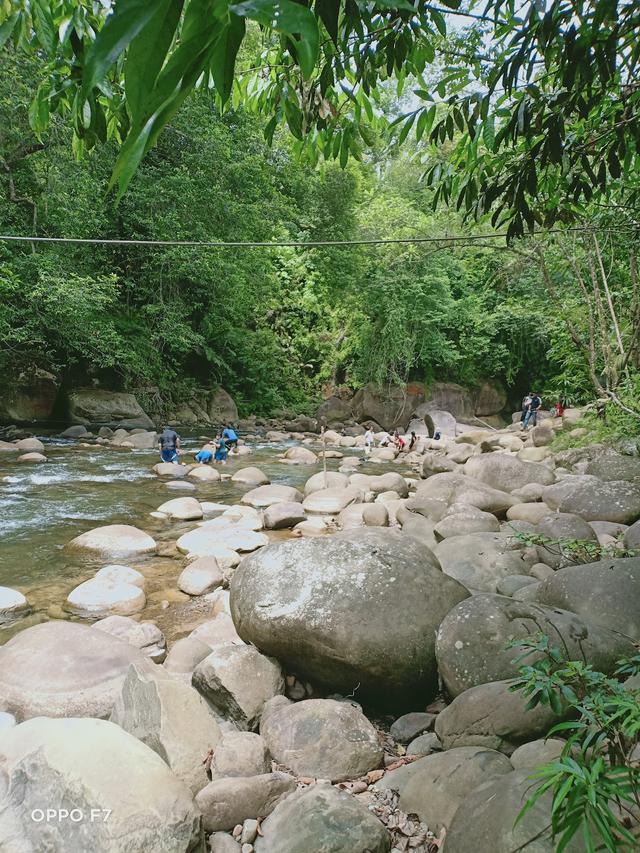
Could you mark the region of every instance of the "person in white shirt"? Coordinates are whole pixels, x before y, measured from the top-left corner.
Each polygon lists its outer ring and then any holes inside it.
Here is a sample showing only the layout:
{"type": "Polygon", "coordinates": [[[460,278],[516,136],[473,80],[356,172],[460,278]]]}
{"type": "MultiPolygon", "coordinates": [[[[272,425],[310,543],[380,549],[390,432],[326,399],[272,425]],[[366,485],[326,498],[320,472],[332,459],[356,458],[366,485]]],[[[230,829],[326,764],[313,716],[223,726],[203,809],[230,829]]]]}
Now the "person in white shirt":
{"type": "Polygon", "coordinates": [[[372,450],[375,445],[375,439],[373,431],[371,428],[368,428],[364,436],[364,444],[365,456],[369,456],[372,450]]]}

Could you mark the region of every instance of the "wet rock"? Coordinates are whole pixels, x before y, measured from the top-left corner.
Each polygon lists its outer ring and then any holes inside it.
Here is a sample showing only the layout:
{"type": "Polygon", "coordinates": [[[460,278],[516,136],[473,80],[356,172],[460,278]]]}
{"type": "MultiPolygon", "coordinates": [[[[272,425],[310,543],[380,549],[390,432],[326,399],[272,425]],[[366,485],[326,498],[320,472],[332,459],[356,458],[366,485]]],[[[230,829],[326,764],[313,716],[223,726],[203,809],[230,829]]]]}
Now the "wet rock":
{"type": "Polygon", "coordinates": [[[296,775],[340,781],[360,776],[379,766],[383,753],[374,728],[360,710],[350,703],[326,699],[312,699],[270,708],[260,724],[260,732],[271,754],[277,762],[293,770],[296,775]]]}
{"type": "Polygon", "coordinates": [[[19,450],[25,453],[30,453],[32,452],[40,454],[44,454],[45,446],[40,440],[34,437],[21,439],[15,442],[15,447],[19,450]]]}
{"type": "Polygon", "coordinates": [[[170,463],[160,462],[153,466],[154,473],[159,477],[167,477],[173,480],[179,478],[186,477],[190,469],[186,465],[175,463],[170,463]]]}
{"type": "Polygon", "coordinates": [[[262,470],[253,466],[243,468],[234,473],[231,478],[232,482],[250,485],[254,487],[270,484],[270,479],[262,470]]]}
{"type": "Polygon", "coordinates": [[[265,742],[260,735],[250,732],[243,731],[229,732],[224,733],[214,752],[211,768],[212,778],[231,777],[246,777],[264,774],[269,772],[271,763],[265,742]]]}
{"type": "Polygon", "coordinates": [[[357,688],[359,693],[401,704],[404,695],[412,696],[412,703],[435,692],[437,681],[434,653],[434,634],[445,614],[468,594],[462,586],[441,572],[434,557],[418,541],[394,531],[369,528],[321,538],[292,540],[271,545],[242,561],[230,584],[232,616],[241,637],[276,658],[299,676],[348,694],[357,688]]]}
{"type": "Polygon", "coordinates": [[[0,586],[0,626],[7,624],[26,615],[31,609],[26,597],[18,591],[7,587],[0,586]]]}
{"type": "Polygon", "coordinates": [[[283,800],[262,825],[262,836],[257,838],[255,844],[256,853],[308,853],[312,851],[330,851],[334,853],[388,853],[391,846],[390,836],[382,824],[365,807],[349,794],[327,785],[321,785],[299,791],[283,800]]]}
{"type": "Polygon", "coordinates": [[[215,750],[221,735],[219,727],[211,710],[204,699],[190,686],[168,677],[160,667],[152,674],[147,671],[142,671],[134,665],[130,669],[124,681],[121,692],[115,703],[110,719],[149,747],[165,761],[178,778],[182,780],[194,794],[206,786],[208,780],[203,762],[209,750],[215,750]]]}
{"type": "Polygon", "coordinates": [[[507,643],[513,639],[528,637],[541,631],[546,634],[574,660],[585,660],[597,670],[610,674],[616,667],[619,658],[632,654],[633,645],[630,639],[573,613],[563,610],[515,600],[504,596],[482,593],[462,601],[447,614],[437,632],[436,649],[439,671],[449,693],[454,697],[473,686],[515,677],[519,672],[513,662],[518,653],[517,649],[506,648],[507,643]]]}
{"type": "Polygon", "coordinates": [[[44,463],[48,462],[47,457],[40,453],[34,452],[30,452],[20,455],[17,460],[17,461],[21,463],[44,463]]]}
{"type": "Polygon", "coordinates": [[[170,500],[158,507],[157,511],[166,515],[171,519],[180,520],[196,520],[203,517],[203,512],[199,501],[191,497],[184,497],[170,500]]]}
{"type": "Polygon", "coordinates": [[[542,583],[536,594],[537,601],[542,604],[571,611],[599,625],[622,633],[640,642],[640,557],[619,559],[609,559],[578,566],[568,566],[557,571],[542,583]]]}
{"type": "Polygon", "coordinates": [[[301,464],[312,465],[317,461],[317,457],[315,453],[307,448],[296,446],[289,448],[284,454],[284,459],[291,464],[301,464]]]}
{"type": "Polygon", "coordinates": [[[249,777],[226,777],[214,780],[196,795],[196,804],[203,814],[203,824],[206,831],[230,830],[248,818],[264,817],[270,814],[282,799],[296,790],[295,778],[281,771],[249,777]]]}
{"type": "Polygon", "coordinates": [[[435,833],[442,827],[448,828],[461,802],[483,782],[511,774],[512,766],[507,757],[496,751],[477,747],[463,747],[429,755],[410,764],[388,773],[375,787],[382,790],[391,789],[400,791],[399,805],[404,812],[417,814],[435,833]]]}
{"type": "Polygon", "coordinates": [[[113,556],[127,556],[155,552],[156,544],[152,537],[132,525],[114,524],[95,528],[76,537],[68,543],[68,548],[113,556]]]}
{"type": "Polygon", "coordinates": [[[445,750],[465,746],[479,746],[511,754],[518,745],[545,734],[558,722],[558,718],[547,705],[541,704],[530,710],[525,709],[528,701],[520,692],[510,692],[513,681],[495,681],[473,687],[458,695],[437,717],[435,727],[436,732],[445,750]]]}
{"type": "Polygon", "coordinates": [[[158,850],[187,853],[202,843],[200,817],[189,790],[171,771],[160,757],[148,747],[113,723],[96,719],[57,719],[39,718],[26,722],[0,735],[0,765],[7,781],[0,824],[0,849],[14,851],[16,839],[20,839],[21,849],[66,853],[88,849],[87,840],[90,836],[90,849],[122,853],[132,850],[158,850]],[[40,808],[79,809],[85,820],[36,821],[31,814],[40,808]]]}
{"type": "Polygon", "coordinates": [[[206,658],[196,666],[193,677],[193,684],[219,711],[222,715],[231,720],[240,728],[246,729],[256,728],[264,705],[271,697],[284,692],[284,680],[278,663],[262,654],[255,647],[245,645],[241,646],[225,645],[217,648],[206,658]]]}
{"type": "Polygon", "coordinates": [[[133,646],[138,649],[155,663],[162,663],[166,656],[166,642],[162,631],[151,621],[138,622],[126,616],[113,615],[100,620],[91,627],[95,630],[99,630],[133,646]]]}

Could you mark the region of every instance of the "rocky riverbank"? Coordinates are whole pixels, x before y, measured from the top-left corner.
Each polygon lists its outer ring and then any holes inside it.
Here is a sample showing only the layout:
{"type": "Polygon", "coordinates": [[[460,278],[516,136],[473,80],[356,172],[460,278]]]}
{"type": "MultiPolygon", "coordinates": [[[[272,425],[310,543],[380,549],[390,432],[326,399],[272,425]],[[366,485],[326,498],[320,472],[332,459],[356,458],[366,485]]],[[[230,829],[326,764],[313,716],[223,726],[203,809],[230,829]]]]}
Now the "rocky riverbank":
{"type": "MultiPolygon", "coordinates": [[[[355,853],[414,850],[418,853],[500,853],[523,848],[551,853],[548,800],[544,798],[514,827],[530,789],[532,768],[558,755],[563,741],[543,739],[557,718],[547,707],[526,710],[524,698],[508,689],[517,670],[507,643],[540,631],[561,638],[568,653],[611,675],[621,657],[633,654],[640,639],[640,470],[640,461],[595,444],[555,453],[550,447],[557,432],[582,431],[578,410],[522,433],[519,422],[501,430],[464,428],[451,413],[431,409],[416,423],[422,433],[410,454],[379,446],[365,459],[362,425],[318,433],[284,430],[245,435],[240,455],[220,469],[188,464],[149,464],[149,472],[167,493],[147,518],[89,529],[66,542],[67,554],[93,560],[98,570],[54,604],[59,617],[22,629],[0,648],[0,764],[6,783],[0,793],[0,849],[66,851],[204,851],[215,853],[355,853]],[[184,630],[169,638],[149,614],[150,565],[179,566],[174,595],[162,599],[162,611],[185,613],[184,630]],[[280,448],[274,468],[255,464],[257,441],[280,448]],[[237,488],[241,499],[228,503],[208,499],[208,488],[237,488]],[[309,472],[297,486],[284,484],[276,470],[309,472]],[[434,414],[450,427],[441,440],[428,437],[434,414]]],[[[141,429],[89,435],[76,429],[75,451],[141,453],[154,446],[155,432],[141,429]]],[[[0,591],[0,623],[16,628],[29,619],[29,595],[5,586],[0,591]]],[[[47,446],[30,437],[0,444],[1,456],[47,467],[47,446]]]]}

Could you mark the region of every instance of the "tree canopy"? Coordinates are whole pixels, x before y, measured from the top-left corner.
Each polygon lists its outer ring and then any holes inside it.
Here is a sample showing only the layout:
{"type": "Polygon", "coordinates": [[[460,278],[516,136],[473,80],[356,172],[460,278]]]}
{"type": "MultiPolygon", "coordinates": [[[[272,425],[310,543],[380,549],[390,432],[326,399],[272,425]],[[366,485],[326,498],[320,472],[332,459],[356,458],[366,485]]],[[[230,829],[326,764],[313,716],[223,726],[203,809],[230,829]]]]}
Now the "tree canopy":
{"type": "Polygon", "coordinates": [[[308,160],[360,158],[380,132],[394,132],[399,143],[414,133],[427,180],[435,188],[434,203],[452,201],[470,217],[491,216],[493,224],[508,222],[509,237],[521,236],[526,229],[574,220],[595,196],[636,206],[638,190],[640,11],[633,1],[538,0],[520,5],[511,0],[423,2],[362,2],[358,0],[180,0],[116,0],[111,6],[88,0],[6,0],[0,8],[0,45],[7,40],[45,57],[46,66],[29,111],[35,132],[44,133],[52,114],[72,111],[76,152],[112,138],[122,145],[111,179],[123,194],[141,161],[196,87],[212,91],[220,110],[241,105],[263,116],[266,140],[272,141],[277,128],[285,125],[308,160]],[[384,108],[385,87],[391,83],[407,95],[408,110],[390,117],[384,108]]]}

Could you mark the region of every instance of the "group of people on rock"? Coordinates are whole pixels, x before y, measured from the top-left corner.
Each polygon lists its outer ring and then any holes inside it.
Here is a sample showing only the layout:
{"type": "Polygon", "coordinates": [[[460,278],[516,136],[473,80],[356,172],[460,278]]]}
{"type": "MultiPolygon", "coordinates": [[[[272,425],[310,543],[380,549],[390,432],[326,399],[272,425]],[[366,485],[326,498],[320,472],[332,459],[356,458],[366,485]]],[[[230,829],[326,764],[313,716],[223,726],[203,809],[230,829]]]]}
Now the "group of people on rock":
{"type": "MultiPolygon", "coordinates": [[[[529,425],[536,426],[538,414],[542,406],[542,400],[540,394],[534,391],[530,391],[524,396],[522,404],[521,422],[523,430],[527,430],[529,425]]],[[[565,404],[562,400],[558,400],[555,404],[553,412],[555,417],[562,417],[565,410],[565,404]]]]}
{"type": "MultiPolygon", "coordinates": [[[[217,434],[216,438],[209,443],[195,454],[195,461],[200,464],[225,464],[229,453],[233,453],[238,445],[238,435],[232,427],[227,426],[217,434]]],[[[161,461],[179,463],[181,443],[179,435],[171,427],[165,426],[158,439],[161,461]]]]}
{"type": "MultiPolygon", "coordinates": [[[[408,440],[396,429],[392,435],[388,432],[384,432],[379,441],[379,446],[384,447],[395,447],[398,452],[411,452],[417,441],[416,431],[412,431],[408,440]]],[[[375,434],[370,426],[366,431],[364,437],[364,449],[365,457],[369,457],[375,445],[375,434]]]]}

